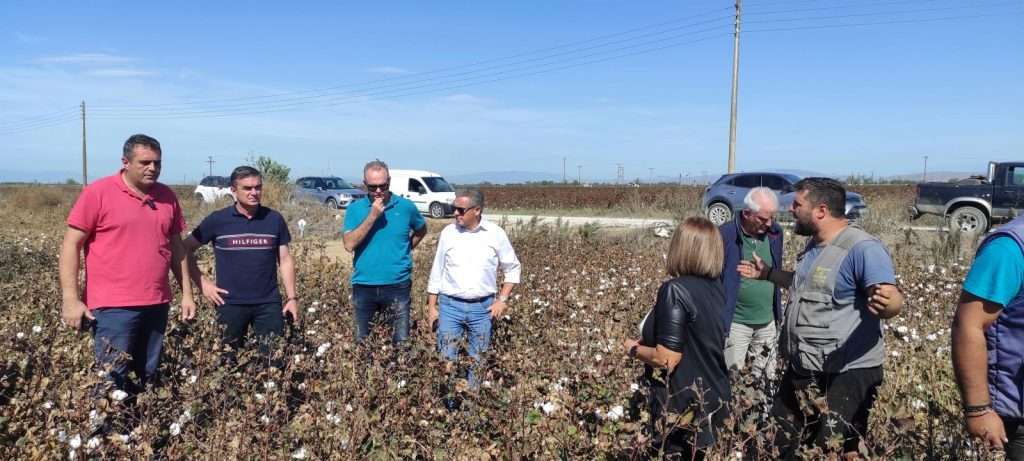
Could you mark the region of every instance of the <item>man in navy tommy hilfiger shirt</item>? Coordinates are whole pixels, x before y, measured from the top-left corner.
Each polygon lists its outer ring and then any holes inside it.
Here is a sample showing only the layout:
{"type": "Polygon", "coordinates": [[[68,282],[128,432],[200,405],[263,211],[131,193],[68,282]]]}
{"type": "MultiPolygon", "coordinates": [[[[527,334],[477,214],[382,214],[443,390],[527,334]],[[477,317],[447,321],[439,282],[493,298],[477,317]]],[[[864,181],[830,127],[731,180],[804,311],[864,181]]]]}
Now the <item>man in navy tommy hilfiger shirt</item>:
{"type": "Polygon", "coordinates": [[[192,281],[201,286],[204,297],[217,306],[217,318],[224,328],[224,341],[235,350],[240,346],[251,325],[259,341],[261,353],[269,353],[269,339],[283,334],[284,315],[298,316],[298,300],[295,290],[295,278],[294,263],[288,247],[291,237],[286,222],[280,213],[261,205],[262,179],[259,171],[249,166],[240,166],[233,171],[230,178],[232,191],[237,203],[208,215],[185,241],[192,281]],[[216,284],[200,274],[194,255],[194,249],[213,241],[215,258],[216,284]],[[278,286],[278,268],[280,271],[287,297],[283,304],[278,286]]]}

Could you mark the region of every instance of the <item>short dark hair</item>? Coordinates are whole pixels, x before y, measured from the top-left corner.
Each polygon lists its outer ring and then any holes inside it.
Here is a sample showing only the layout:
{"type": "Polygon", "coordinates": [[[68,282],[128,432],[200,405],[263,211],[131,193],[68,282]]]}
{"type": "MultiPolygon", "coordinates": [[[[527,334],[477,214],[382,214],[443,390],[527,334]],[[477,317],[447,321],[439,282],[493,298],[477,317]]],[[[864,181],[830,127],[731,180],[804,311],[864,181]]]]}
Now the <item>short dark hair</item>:
{"type": "Polygon", "coordinates": [[[837,218],[841,218],[845,216],[846,197],[846,190],[842,183],[832,178],[818,177],[810,177],[799,180],[794,186],[795,192],[808,191],[807,198],[813,207],[823,203],[829,211],[831,216],[837,218]]]}
{"type": "Polygon", "coordinates": [[[457,192],[457,197],[465,197],[469,198],[472,203],[474,207],[479,207],[482,209],[484,205],[484,196],[483,192],[479,189],[462,189],[457,192]]]}
{"type": "Polygon", "coordinates": [[[129,160],[131,160],[134,154],[134,149],[136,145],[141,145],[149,148],[159,154],[162,154],[160,143],[154,138],[144,134],[134,134],[125,141],[123,148],[123,157],[129,160]]]}
{"type": "Polygon", "coordinates": [[[230,176],[230,186],[236,186],[236,181],[250,177],[262,177],[260,171],[253,167],[244,165],[235,168],[232,172],[230,176]]]}

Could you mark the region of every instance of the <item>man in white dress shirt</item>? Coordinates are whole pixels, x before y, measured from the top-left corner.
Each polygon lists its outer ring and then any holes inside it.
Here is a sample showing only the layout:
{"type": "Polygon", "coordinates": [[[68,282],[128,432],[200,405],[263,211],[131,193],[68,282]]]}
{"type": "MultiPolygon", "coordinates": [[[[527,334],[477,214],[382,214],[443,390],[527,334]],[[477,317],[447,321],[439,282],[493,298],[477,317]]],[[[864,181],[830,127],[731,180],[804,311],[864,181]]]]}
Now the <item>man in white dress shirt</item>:
{"type": "MultiPolygon", "coordinates": [[[[476,361],[475,368],[481,366],[480,354],[488,349],[491,336],[492,320],[501,316],[505,310],[512,288],[520,281],[521,265],[504,230],[495,224],[481,219],[484,202],[483,194],[477,190],[459,192],[454,203],[455,223],[448,225],[440,234],[428,284],[428,312],[430,325],[437,321],[437,347],[446,359],[455,361],[463,336],[468,340],[468,355],[476,361]],[[500,290],[497,289],[497,274],[499,269],[504,275],[500,290]]],[[[472,369],[468,375],[470,388],[478,387],[477,377],[472,369]]]]}

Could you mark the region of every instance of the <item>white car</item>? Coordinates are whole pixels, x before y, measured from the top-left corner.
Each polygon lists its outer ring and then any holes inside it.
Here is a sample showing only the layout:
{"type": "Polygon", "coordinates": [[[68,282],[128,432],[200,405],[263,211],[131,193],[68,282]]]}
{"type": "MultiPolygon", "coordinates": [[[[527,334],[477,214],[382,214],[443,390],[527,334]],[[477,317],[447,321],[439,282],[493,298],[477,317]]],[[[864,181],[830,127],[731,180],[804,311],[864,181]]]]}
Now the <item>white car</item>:
{"type": "Polygon", "coordinates": [[[230,189],[230,182],[229,178],[220,176],[207,176],[201,180],[200,184],[195,188],[194,195],[197,201],[205,203],[214,203],[224,199],[233,201],[234,199],[230,189]]]}
{"type": "Polygon", "coordinates": [[[455,190],[442,176],[434,172],[419,170],[390,170],[391,182],[390,188],[391,192],[408,199],[413,202],[421,213],[425,213],[434,218],[442,218],[453,214],[453,203],[455,199],[455,190]]]}

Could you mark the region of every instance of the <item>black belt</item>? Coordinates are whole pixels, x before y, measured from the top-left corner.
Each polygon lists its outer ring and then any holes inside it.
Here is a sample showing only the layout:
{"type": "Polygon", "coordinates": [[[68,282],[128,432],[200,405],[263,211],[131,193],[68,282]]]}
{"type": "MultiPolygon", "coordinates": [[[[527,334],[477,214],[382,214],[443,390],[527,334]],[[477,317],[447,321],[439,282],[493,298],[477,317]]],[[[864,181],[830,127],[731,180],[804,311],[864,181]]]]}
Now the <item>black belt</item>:
{"type": "Polygon", "coordinates": [[[463,298],[455,296],[447,295],[443,295],[449,298],[460,302],[467,303],[479,303],[494,297],[494,295],[493,294],[482,297],[476,298],[463,298]]]}

